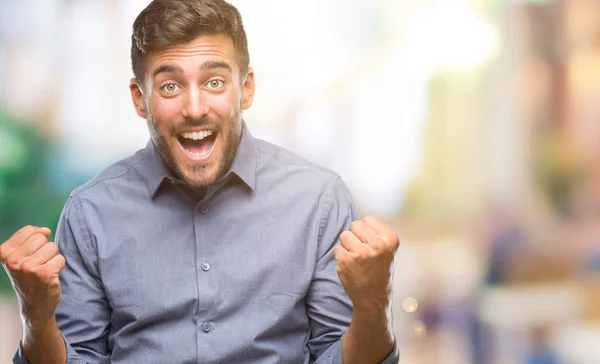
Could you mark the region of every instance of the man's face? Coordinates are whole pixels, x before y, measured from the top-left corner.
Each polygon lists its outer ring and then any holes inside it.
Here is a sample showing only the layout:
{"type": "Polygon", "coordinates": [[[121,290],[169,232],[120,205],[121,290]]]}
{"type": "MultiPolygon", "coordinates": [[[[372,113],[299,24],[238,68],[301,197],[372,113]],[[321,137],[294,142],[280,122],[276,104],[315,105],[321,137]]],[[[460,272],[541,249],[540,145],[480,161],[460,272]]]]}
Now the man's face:
{"type": "Polygon", "coordinates": [[[240,141],[242,126],[242,112],[252,104],[254,89],[254,75],[251,68],[245,78],[241,80],[239,66],[236,61],[235,49],[230,38],[221,34],[214,35],[202,35],[187,43],[172,46],[149,55],[143,87],[137,80],[133,79],[130,85],[132,97],[139,116],[146,118],[153,142],[164,160],[181,179],[193,187],[202,187],[213,183],[229,169],[235,157],[240,141]]]}

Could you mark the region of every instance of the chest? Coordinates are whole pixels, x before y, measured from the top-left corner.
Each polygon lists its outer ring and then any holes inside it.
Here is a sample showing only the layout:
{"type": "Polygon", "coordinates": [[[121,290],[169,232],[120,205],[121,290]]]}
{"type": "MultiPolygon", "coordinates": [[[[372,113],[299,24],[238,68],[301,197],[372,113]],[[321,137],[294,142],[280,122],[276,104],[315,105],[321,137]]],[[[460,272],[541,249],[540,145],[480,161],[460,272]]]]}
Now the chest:
{"type": "Polygon", "coordinates": [[[313,278],[317,255],[318,220],[315,208],[310,206],[300,207],[294,212],[281,208],[282,201],[271,201],[266,197],[257,201],[250,195],[243,195],[220,196],[195,204],[182,204],[176,195],[164,195],[146,206],[137,206],[128,213],[121,210],[120,215],[128,217],[104,224],[102,230],[92,232],[98,248],[100,274],[109,303],[115,312],[134,312],[136,320],[163,315],[191,314],[196,315],[217,310],[221,312],[235,311],[244,301],[264,299],[278,295],[304,296],[313,278]]]}

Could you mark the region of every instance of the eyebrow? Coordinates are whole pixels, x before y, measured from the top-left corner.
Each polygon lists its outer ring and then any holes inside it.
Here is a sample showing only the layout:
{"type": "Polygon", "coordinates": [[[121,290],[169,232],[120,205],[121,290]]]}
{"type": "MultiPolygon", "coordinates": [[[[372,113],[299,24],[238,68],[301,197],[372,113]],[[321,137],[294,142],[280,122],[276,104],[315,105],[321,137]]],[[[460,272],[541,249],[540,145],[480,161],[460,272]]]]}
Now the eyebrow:
{"type": "Polygon", "coordinates": [[[233,72],[232,68],[227,62],[221,61],[207,60],[209,61],[204,62],[200,67],[200,71],[204,72],[211,71],[217,69],[224,69],[230,71],[228,72],[233,72]]]}
{"type": "Polygon", "coordinates": [[[155,78],[158,74],[163,73],[176,73],[183,74],[183,69],[177,66],[169,65],[162,65],[155,69],[152,74],[152,77],[155,78]]]}
{"type": "MultiPolygon", "coordinates": [[[[234,72],[232,68],[228,63],[221,61],[217,61],[209,60],[205,62],[200,66],[200,71],[206,72],[218,69],[224,69],[230,72],[234,72]]],[[[152,76],[154,78],[161,73],[177,73],[182,74],[184,73],[182,68],[177,66],[171,65],[162,65],[157,68],[153,71],[152,76]]]]}

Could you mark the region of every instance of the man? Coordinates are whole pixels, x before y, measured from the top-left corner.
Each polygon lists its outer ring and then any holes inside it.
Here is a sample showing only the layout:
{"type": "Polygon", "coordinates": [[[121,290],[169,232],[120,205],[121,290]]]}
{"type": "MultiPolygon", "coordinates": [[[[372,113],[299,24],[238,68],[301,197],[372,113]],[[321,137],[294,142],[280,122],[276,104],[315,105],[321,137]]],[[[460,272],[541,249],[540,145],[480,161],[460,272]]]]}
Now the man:
{"type": "Polygon", "coordinates": [[[396,234],[375,216],[359,221],[350,194],[338,176],[269,143],[253,138],[242,118],[242,111],[251,106],[254,93],[254,71],[250,68],[246,37],[238,10],[222,0],[155,0],[138,16],[133,27],[131,56],[134,75],[130,87],[135,110],[146,120],[152,137],[146,148],[112,166],[72,193],[62,213],[56,236],[58,247],[48,241],[49,229],[26,226],[0,247],[0,258],[17,292],[24,322],[23,341],[13,361],[20,363],[112,363],[398,363],[398,354],[390,327],[390,273],[398,241],[396,234]]]}

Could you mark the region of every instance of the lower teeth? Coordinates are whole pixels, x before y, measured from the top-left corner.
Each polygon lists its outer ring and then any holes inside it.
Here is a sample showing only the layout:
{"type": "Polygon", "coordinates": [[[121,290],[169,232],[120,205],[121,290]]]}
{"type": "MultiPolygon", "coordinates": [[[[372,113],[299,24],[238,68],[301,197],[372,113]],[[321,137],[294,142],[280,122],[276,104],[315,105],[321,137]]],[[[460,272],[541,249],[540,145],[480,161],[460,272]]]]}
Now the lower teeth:
{"type": "Polygon", "coordinates": [[[210,150],[204,153],[195,153],[186,148],[184,148],[186,152],[190,155],[194,157],[202,157],[207,155],[210,151],[210,150]]]}

